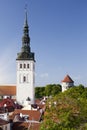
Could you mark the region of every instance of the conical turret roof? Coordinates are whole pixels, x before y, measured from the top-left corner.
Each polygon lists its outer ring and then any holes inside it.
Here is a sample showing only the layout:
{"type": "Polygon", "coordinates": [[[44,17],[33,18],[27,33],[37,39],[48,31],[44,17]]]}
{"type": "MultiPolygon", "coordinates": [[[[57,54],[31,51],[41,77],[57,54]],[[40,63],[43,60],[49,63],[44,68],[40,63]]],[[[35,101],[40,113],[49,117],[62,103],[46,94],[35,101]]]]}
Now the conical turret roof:
{"type": "Polygon", "coordinates": [[[74,82],[69,75],[66,75],[64,79],[63,78],[62,82],[70,83],[74,83],[74,82]]]}

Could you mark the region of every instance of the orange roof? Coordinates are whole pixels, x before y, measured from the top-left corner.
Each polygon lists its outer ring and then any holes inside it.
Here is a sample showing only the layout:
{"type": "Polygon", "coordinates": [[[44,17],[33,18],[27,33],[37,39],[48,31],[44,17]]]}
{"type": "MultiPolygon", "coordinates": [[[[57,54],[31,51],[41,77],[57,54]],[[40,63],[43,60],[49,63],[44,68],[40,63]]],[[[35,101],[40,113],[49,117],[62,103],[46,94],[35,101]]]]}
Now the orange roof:
{"type": "Polygon", "coordinates": [[[4,85],[0,86],[0,96],[8,95],[6,96],[10,95],[8,96],[16,95],[16,86],[2,86],[4,85]]]}
{"type": "Polygon", "coordinates": [[[41,115],[40,111],[28,110],[26,110],[16,109],[13,114],[13,119],[15,115],[19,113],[23,113],[21,114],[26,115],[24,114],[29,115],[29,120],[31,120],[40,121],[41,115]]]}
{"type": "Polygon", "coordinates": [[[13,113],[13,115],[9,118],[13,120],[16,114],[21,113],[24,115],[29,115],[29,120],[33,121],[31,120],[36,121],[38,121],[38,123],[32,122],[32,124],[28,122],[22,121],[24,122],[16,121],[18,122],[13,122],[13,128],[11,129],[16,130],[23,130],[24,128],[28,128],[29,126],[30,130],[34,129],[35,130],[39,130],[40,128],[40,121],[39,123],[42,113],[41,115],[40,111],[26,110],[16,109],[13,113]]]}
{"type": "Polygon", "coordinates": [[[64,79],[63,78],[62,82],[73,83],[74,82],[69,75],[66,75],[64,79]]]}

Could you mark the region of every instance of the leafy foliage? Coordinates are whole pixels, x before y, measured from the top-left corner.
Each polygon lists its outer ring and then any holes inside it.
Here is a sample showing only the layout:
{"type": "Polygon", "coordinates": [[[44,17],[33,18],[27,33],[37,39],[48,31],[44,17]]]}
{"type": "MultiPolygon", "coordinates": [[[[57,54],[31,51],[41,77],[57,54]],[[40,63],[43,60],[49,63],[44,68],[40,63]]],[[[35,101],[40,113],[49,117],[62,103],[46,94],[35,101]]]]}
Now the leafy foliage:
{"type": "Polygon", "coordinates": [[[85,87],[82,85],[80,85],[76,87],[73,87],[64,92],[57,95],[51,99],[48,100],[47,104],[47,108],[44,116],[44,120],[41,126],[41,130],[71,130],[87,130],[87,88],[83,88],[85,87]]]}
{"type": "Polygon", "coordinates": [[[61,85],[57,84],[49,84],[44,87],[36,87],[35,90],[35,97],[38,98],[42,98],[44,96],[54,96],[61,92],[61,85]]]}
{"type": "Polygon", "coordinates": [[[36,87],[35,90],[35,97],[38,98],[43,98],[41,97],[45,96],[45,87],[36,87]]]}

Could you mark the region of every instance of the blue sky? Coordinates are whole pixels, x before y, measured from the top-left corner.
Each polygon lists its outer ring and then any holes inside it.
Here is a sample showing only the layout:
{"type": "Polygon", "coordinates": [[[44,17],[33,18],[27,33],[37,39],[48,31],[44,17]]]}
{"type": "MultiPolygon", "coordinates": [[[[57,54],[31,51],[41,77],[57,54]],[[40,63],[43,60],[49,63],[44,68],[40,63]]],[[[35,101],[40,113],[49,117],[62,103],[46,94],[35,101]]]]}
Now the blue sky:
{"type": "Polygon", "coordinates": [[[27,2],[28,20],[30,33],[31,43],[31,48],[32,52],[35,52],[36,66],[36,86],[43,86],[50,83],[58,83],[60,84],[62,79],[64,78],[66,74],[69,74],[74,81],[75,81],[75,85],[82,84],[86,86],[87,86],[87,0],[13,0],[0,0],[0,61],[0,84],[16,84],[16,61],[17,53],[20,52],[22,43],[21,41],[23,33],[23,29],[25,14],[24,7],[25,9],[25,5],[27,2]]]}

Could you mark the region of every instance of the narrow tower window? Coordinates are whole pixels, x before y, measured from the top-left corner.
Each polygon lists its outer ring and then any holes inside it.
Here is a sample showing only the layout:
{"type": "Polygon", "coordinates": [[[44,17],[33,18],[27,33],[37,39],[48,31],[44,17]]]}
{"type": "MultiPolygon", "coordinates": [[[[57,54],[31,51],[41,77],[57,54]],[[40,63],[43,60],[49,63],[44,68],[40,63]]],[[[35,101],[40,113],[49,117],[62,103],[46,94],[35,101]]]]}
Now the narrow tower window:
{"type": "Polygon", "coordinates": [[[24,75],[23,80],[23,82],[26,82],[26,77],[24,75]]]}
{"type": "Polygon", "coordinates": [[[27,64],[27,68],[29,68],[29,64],[27,64]]]}
{"type": "Polygon", "coordinates": [[[24,64],[24,68],[26,68],[26,64],[24,64]]]}
{"type": "Polygon", "coordinates": [[[22,64],[20,64],[20,68],[22,68],[22,64]]]}

